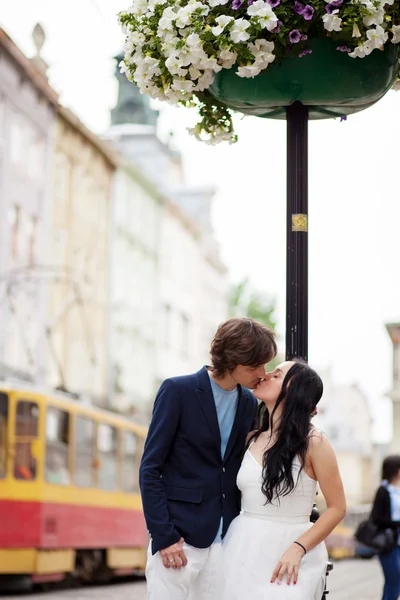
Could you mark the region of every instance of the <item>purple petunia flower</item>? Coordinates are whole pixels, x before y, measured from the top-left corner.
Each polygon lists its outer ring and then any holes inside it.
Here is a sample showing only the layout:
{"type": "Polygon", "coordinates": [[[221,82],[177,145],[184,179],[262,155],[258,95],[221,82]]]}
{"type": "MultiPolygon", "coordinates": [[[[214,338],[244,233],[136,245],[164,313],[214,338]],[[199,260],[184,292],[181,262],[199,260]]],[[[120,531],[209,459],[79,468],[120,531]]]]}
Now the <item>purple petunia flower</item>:
{"type": "Polygon", "coordinates": [[[292,44],[297,43],[300,41],[301,37],[301,35],[298,29],[293,29],[289,34],[289,40],[292,44]]]}
{"type": "Polygon", "coordinates": [[[351,51],[351,49],[344,45],[345,46],[339,46],[338,45],[337,50],[341,52],[345,52],[347,53],[351,51]]]}
{"type": "Polygon", "coordinates": [[[340,122],[345,121],[347,121],[347,117],[346,115],[342,115],[340,121],[340,122]]]}
{"type": "Polygon", "coordinates": [[[311,54],[312,52],[312,50],[310,49],[306,49],[302,50],[299,54],[299,58],[301,58],[308,54],[311,54]]]}
{"type": "Polygon", "coordinates": [[[336,7],[337,8],[339,7],[343,4],[343,0],[332,0],[331,2],[332,6],[336,7]]]}
{"type": "Polygon", "coordinates": [[[303,12],[303,16],[306,21],[311,20],[313,17],[315,10],[311,5],[306,5],[304,8],[303,12]]]}
{"type": "Polygon", "coordinates": [[[267,0],[268,4],[273,8],[277,7],[280,4],[281,0],[267,0]]]}
{"type": "Polygon", "coordinates": [[[295,0],[294,5],[294,9],[297,14],[302,15],[304,10],[303,5],[299,2],[296,0],[295,0]]]}
{"type": "Polygon", "coordinates": [[[328,14],[332,14],[333,11],[336,10],[335,6],[331,3],[332,4],[327,4],[325,7],[325,9],[328,14]]]}
{"type": "Polygon", "coordinates": [[[304,34],[301,36],[301,41],[306,41],[308,38],[308,36],[304,34]]]}
{"type": "Polygon", "coordinates": [[[232,4],[232,8],[235,10],[239,9],[242,5],[244,1],[245,0],[233,0],[232,4]]]}

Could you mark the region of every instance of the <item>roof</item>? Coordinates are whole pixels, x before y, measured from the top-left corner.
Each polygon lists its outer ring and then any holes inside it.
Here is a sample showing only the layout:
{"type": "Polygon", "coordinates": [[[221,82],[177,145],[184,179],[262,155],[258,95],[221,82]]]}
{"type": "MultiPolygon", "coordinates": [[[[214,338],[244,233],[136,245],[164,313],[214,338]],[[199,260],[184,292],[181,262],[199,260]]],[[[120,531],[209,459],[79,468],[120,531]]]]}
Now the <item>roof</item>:
{"type": "Polygon", "coordinates": [[[118,152],[109,144],[94,133],[80,121],[80,119],[69,109],[59,104],[58,103],[57,109],[58,115],[66,121],[72,127],[79,131],[83,137],[85,137],[96,149],[100,151],[113,167],[116,167],[119,162],[118,152]]]}
{"type": "Polygon", "coordinates": [[[0,26],[0,50],[5,50],[9,56],[17,66],[43,95],[54,108],[61,118],[65,119],[70,125],[76,129],[103,154],[113,167],[117,164],[117,156],[113,148],[86,127],[73,112],[59,103],[59,94],[51,87],[45,74],[38,69],[35,65],[18,47],[6,32],[0,26]]]}
{"type": "Polygon", "coordinates": [[[59,96],[55,90],[50,86],[46,77],[41,71],[36,68],[30,59],[26,57],[5,31],[0,26],[0,49],[5,50],[12,59],[23,72],[31,81],[35,87],[39,90],[54,107],[59,107],[59,96]]]}
{"type": "Polygon", "coordinates": [[[74,399],[72,394],[53,389],[46,386],[41,386],[24,381],[15,379],[5,379],[0,381],[0,391],[5,392],[18,393],[22,394],[24,393],[35,396],[41,396],[45,399],[54,400],[62,402],[64,406],[73,409],[80,408],[86,411],[90,411],[91,414],[113,420],[115,424],[123,425],[125,423],[136,426],[143,434],[147,434],[147,427],[144,425],[121,414],[110,411],[100,408],[89,402],[79,399],[74,399]]]}

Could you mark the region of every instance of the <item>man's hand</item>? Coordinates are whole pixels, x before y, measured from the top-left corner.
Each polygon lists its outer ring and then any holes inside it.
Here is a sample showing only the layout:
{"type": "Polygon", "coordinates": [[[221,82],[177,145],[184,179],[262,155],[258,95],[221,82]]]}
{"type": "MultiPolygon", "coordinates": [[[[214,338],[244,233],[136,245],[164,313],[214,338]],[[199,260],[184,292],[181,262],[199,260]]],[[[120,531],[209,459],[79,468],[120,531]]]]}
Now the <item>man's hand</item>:
{"type": "Polygon", "coordinates": [[[170,568],[179,569],[187,565],[187,558],[183,550],[182,546],[184,542],[183,537],[176,543],[160,551],[160,554],[165,568],[170,568]]]}

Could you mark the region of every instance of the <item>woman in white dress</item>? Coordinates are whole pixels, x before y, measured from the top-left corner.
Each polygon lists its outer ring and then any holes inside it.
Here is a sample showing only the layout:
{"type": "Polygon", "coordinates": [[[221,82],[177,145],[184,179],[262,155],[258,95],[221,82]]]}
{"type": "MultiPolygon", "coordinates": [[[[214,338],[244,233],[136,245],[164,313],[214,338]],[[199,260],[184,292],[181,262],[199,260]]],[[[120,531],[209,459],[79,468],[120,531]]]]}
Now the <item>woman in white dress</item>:
{"type": "Polygon", "coordinates": [[[224,541],[224,600],[321,600],[324,587],[327,553],[324,541],[345,515],[345,495],[334,452],[326,436],[312,427],[311,420],[323,391],[323,384],[317,373],[302,361],[288,361],[281,364],[256,387],[253,394],[263,403],[260,413],[260,428],[249,435],[247,448],[237,479],[238,486],[242,493],[242,512],[232,523],[224,541]],[[318,483],[328,506],[315,525],[309,521],[318,483]]]}

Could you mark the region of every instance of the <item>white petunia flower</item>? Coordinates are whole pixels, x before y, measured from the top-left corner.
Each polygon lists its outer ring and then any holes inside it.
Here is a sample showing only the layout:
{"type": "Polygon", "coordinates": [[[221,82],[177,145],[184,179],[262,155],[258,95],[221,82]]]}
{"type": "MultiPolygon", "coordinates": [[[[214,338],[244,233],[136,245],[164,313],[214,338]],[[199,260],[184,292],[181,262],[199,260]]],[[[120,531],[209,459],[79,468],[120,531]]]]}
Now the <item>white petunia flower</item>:
{"type": "Polygon", "coordinates": [[[217,37],[218,36],[222,33],[227,25],[234,20],[234,18],[229,16],[223,15],[222,15],[216,18],[216,20],[217,26],[212,27],[211,32],[212,30],[213,35],[217,37]]]}
{"type": "Polygon", "coordinates": [[[187,5],[181,8],[180,8],[177,14],[176,26],[180,29],[184,28],[185,27],[190,23],[193,10],[192,10],[191,6],[187,5]]]}
{"type": "Polygon", "coordinates": [[[262,27],[267,29],[271,31],[277,27],[278,19],[269,4],[263,0],[256,0],[253,4],[248,7],[247,12],[249,16],[253,17],[257,17],[262,27]]]}
{"type": "Polygon", "coordinates": [[[190,76],[192,80],[195,80],[202,76],[202,71],[201,71],[192,65],[191,65],[189,69],[190,76]]]}
{"type": "Polygon", "coordinates": [[[392,42],[394,44],[400,43],[400,25],[397,25],[392,27],[392,31],[393,35],[392,42]]]}
{"type": "Polygon", "coordinates": [[[157,32],[158,37],[162,39],[162,40],[166,38],[166,36],[170,34],[176,35],[176,32],[174,22],[172,19],[166,19],[165,17],[161,17],[161,18],[158,23],[158,27],[157,32]]]}
{"type": "Polygon", "coordinates": [[[176,56],[171,56],[166,60],[165,64],[169,72],[173,75],[178,75],[182,77],[186,76],[187,72],[187,70],[182,68],[181,63],[178,57],[176,56]]]}
{"type": "Polygon", "coordinates": [[[247,41],[250,37],[246,30],[250,27],[250,22],[242,18],[240,18],[235,20],[234,24],[230,32],[230,36],[233,42],[238,43],[242,42],[247,41]]]}
{"type": "Polygon", "coordinates": [[[235,64],[237,57],[237,52],[229,50],[230,49],[225,49],[220,52],[219,56],[219,60],[224,68],[230,68],[235,64]]]}
{"type": "Polygon", "coordinates": [[[275,47],[275,44],[264,39],[258,39],[253,43],[249,44],[248,47],[253,54],[260,52],[272,53],[275,47]]]}
{"type": "Polygon", "coordinates": [[[356,47],[354,51],[348,54],[349,57],[354,58],[363,58],[368,55],[372,52],[374,48],[373,45],[367,42],[365,43],[360,45],[356,47]]]}
{"type": "Polygon", "coordinates": [[[214,8],[214,7],[219,5],[223,5],[227,4],[229,0],[208,0],[208,3],[210,7],[214,8]]]}
{"type": "Polygon", "coordinates": [[[377,8],[371,2],[366,6],[370,14],[363,18],[363,22],[366,27],[370,27],[374,25],[380,25],[383,23],[385,14],[383,7],[381,6],[377,8]]]}
{"type": "Polygon", "coordinates": [[[370,43],[374,48],[380,48],[384,45],[388,38],[388,33],[380,26],[378,26],[374,29],[369,29],[366,33],[368,41],[366,44],[370,43]]]}
{"type": "Polygon", "coordinates": [[[342,23],[342,19],[336,15],[339,13],[339,10],[334,10],[331,15],[328,13],[324,15],[322,19],[326,30],[331,32],[332,31],[341,31],[342,29],[341,25],[342,23]]]}
{"type": "Polygon", "coordinates": [[[358,38],[362,36],[361,35],[358,25],[355,23],[353,26],[352,37],[358,38]]]}
{"type": "Polygon", "coordinates": [[[119,64],[121,74],[122,73],[126,73],[128,70],[127,64],[126,64],[124,60],[122,60],[119,64]]]}
{"type": "Polygon", "coordinates": [[[138,46],[143,45],[145,41],[145,37],[142,33],[137,31],[133,31],[129,37],[129,39],[126,44],[125,49],[127,49],[126,46],[130,43],[136,46],[138,46]]]}
{"type": "Polygon", "coordinates": [[[165,57],[171,56],[170,55],[170,54],[175,52],[177,43],[180,41],[180,38],[172,35],[166,38],[161,45],[161,47],[165,57]]]}
{"type": "Polygon", "coordinates": [[[147,0],[135,0],[129,12],[131,12],[133,15],[138,16],[146,13],[148,9],[148,5],[147,0]]]}
{"type": "Polygon", "coordinates": [[[205,70],[203,75],[198,79],[197,84],[195,89],[199,91],[203,91],[209,87],[213,82],[215,77],[214,71],[210,69],[206,69],[208,70],[205,70]]]}
{"type": "Polygon", "coordinates": [[[261,68],[258,67],[253,65],[249,65],[247,66],[243,66],[239,67],[236,74],[240,77],[245,78],[253,78],[258,75],[261,71],[261,68]]]}
{"type": "Polygon", "coordinates": [[[173,81],[171,88],[176,91],[181,92],[191,93],[193,90],[194,86],[194,82],[181,78],[175,78],[173,81]]]}

